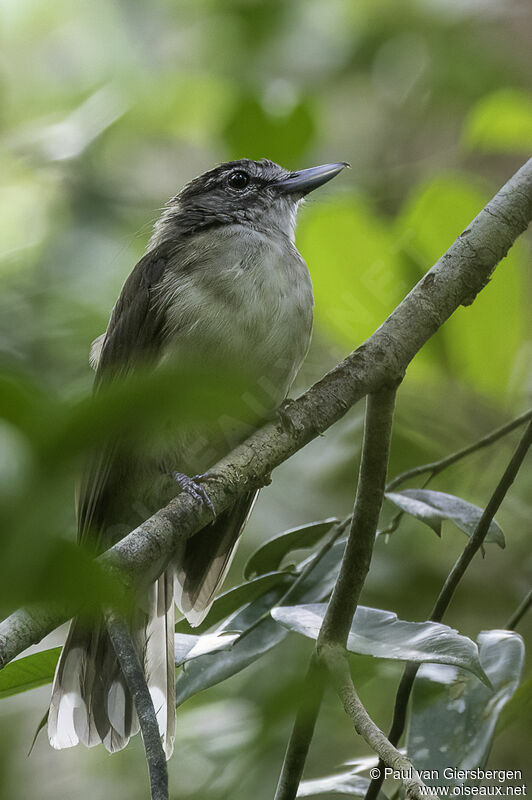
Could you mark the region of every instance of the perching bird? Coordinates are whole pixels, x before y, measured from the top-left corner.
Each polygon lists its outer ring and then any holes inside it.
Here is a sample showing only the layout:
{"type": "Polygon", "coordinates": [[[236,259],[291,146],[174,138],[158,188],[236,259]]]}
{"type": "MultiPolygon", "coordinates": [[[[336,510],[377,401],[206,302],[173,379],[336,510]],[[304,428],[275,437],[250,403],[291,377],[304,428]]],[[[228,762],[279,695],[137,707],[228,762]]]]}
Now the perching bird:
{"type": "MultiPolygon", "coordinates": [[[[220,165],[191,181],[168,205],[156,225],[146,253],[128,277],[113,310],[106,332],[93,343],[90,361],[96,370],[95,391],[110,378],[132,374],[141,365],[157,365],[168,359],[225,363],[246,374],[249,365],[249,403],[271,412],[283,402],[307,352],[312,330],[313,296],[309,272],[294,243],[297,207],[305,195],[337,175],[347,165],[339,162],[290,173],[271,161],[243,159],[220,165]]],[[[183,550],[149,590],[140,592],[128,624],[153,700],[167,758],[172,752],[175,729],[174,650],[174,600],[192,626],[203,621],[227,572],[257,493],[249,492],[186,543],[183,550]]],[[[139,463],[115,440],[94,455],[83,477],[78,503],[78,541],[101,553],[176,495],[180,487],[194,492],[196,484],[183,477],[204,472],[230,449],[230,445],[250,431],[236,422],[229,438],[222,436],[197,446],[199,439],[177,435],[165,444],[164,451],[139,463]]],[[[49,741],[56,748],[103,743],[110,752],[123,748],[140,725],[102,617],[100,624],[73,620],[54,678],[48,722],[49,741]]]]}

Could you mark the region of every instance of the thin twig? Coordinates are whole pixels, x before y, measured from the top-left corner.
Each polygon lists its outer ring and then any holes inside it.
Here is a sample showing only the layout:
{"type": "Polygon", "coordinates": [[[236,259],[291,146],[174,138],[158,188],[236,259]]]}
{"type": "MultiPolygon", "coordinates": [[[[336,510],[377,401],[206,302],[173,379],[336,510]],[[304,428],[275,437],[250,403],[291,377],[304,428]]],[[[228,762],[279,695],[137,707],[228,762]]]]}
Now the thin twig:
{"type": "MultiPolygon", "coordinates": [[[[515,479],[520,468],[532,443],[532,422],[530,422],[480,518],[475,530],[447,577],[430,615],[430,620],[440,622],[450,604],[459,583],[477,551],[481,548],[493,519],[515,479]]],[[[389,735],[390,742],[397,746],[405,727],[407,706],[419,665],[409,661],[406,665],[397,691],[391,728],[389,735]]],[[[382,766],[380,762],[381,776],[372,781],[366,795],[365,800],[375,800],[383,781],[382,766]]]]}
{"type": "Polygon", "coordinates": [[[523,599],[523,600],[515,611],[511,616],[505,625],[505,629],[510,630],[514,630],[525,614],[532,606],[532,588],[523,599]]]}
{"type": "Polygon", "coordinates": [[[448,576],[432,611],[431,620],[440,621],[449,605],[458,584],[474,556],[482,545],[497,511],[514,481],[532,443],[532,422],[530,422],[517,447],[503,475],[484,510],[474,532],[448,576]]]}
{"type": "Polygon", "coordinates": [[[386,487],[386,491],[391,491],[399,485],[417,476],[428,472],[431,473],[431,478],[450,466],[469,455],[479,450],[492,444],[511,432],[532,418],[532,409],[530,409],[510,422],[498,428],[471,444],[439,460],[414,467],[399,474],[389,481],[386,487]]]}
{"type": "Polygon", "coordinates": [[[162,744],[155,711],[150,693],[147,686],[145,677],[132,641],[130,633],[124,621],[117,616],[109,614],[107,618],[107,626],[110,638],[129,690],[132,696],[139,720],[149,771],[152,800],[168,800],[168,775],[166,759],[162,744]]]}

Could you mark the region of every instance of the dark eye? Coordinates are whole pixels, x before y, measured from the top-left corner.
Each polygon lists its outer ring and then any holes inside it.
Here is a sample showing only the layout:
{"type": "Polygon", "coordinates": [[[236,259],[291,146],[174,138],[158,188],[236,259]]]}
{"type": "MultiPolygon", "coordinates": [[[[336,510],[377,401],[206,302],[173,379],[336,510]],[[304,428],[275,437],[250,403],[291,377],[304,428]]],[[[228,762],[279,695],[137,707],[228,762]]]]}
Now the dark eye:
{"type": "Polygon", "coordinates": [[[228,182],[231,188],[239,190],[246,188],[250,181],[250,177],[246,172],[242,171],[236,171],[231,174],[228,179],[228,182]]]}

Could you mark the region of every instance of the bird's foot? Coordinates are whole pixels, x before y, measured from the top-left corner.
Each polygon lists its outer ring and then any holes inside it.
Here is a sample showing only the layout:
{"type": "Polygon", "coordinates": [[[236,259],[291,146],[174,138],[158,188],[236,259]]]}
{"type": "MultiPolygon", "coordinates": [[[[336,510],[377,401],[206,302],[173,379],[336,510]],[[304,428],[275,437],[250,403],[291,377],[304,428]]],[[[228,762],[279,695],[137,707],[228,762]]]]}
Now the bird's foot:
{"type": "Polygon", "coordinates": [[[216,517],[216,511],[213,503],[207,492],[201,484],[202,479],[206,476],[198,475],[191,477],[177,471],[173,471],[172,476],[175,481],[182,491],[186,491],[194,500],[201,502],[208,507],[214,517],[216,517]]]}
{"type": "Polygon", "coordinates": [[[289,412],[295,401],[287,397],[276,410],[276,415],[285,430],[292,435],[296,433],[296,427],[294,424],[289,412]]]}

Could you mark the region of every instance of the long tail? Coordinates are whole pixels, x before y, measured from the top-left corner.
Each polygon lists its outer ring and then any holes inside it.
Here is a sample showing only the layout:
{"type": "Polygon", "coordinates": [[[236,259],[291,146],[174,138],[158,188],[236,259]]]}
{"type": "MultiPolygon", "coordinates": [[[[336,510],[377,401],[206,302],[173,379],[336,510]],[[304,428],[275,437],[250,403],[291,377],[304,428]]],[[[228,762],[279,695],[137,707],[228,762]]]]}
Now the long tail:
{"type": "MultiPolygon", "coordinates": [[[[102,742],[110,753],[122,749],[139,728],[136,712],[103,620],[88,630],[80,620],[75,619],[72,624],[55,673],[48,720],[48,733],[50,742],[54,748],[60,749],[74,746],[80,742],[90,747],[102,742]]],[[[175,731],[174,570],[167,570],[151,588],[145,602],[135,610],[130,623],[132,638],[140,661],[144,668],[147,684],[151,694],[167,759],[172,754],[175,731]]]]}
{"type": "Polygon", "coordinates": [[[235,553],[239,538],[251,512],[258,493],[254,491],[243,495],[236,504],[220,514],[213,523],[208,525],[188,540],[178,560],[176,570],[176,603],[192,626],[198,626],[206,616],[228,571],[235,553]]]}

